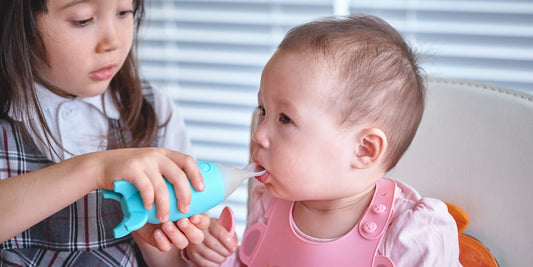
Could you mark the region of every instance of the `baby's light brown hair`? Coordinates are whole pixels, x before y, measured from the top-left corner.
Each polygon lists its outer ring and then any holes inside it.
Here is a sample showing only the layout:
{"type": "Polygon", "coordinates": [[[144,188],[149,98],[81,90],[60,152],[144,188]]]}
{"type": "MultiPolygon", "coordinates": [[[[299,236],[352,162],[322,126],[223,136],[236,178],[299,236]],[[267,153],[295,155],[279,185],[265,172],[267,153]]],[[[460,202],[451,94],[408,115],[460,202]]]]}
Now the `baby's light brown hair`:
{"type": "Polygon", "coordinates": [[[340,122],[342,126],[364,125],[381,129],[387,137],[388,147],[385,153],[384,167],[385,171],[392,170],[413,140],[421,120],[424,108],[425,88],[415,54],[396,30],[383,20],[374,16],[364,15],[352,15],[347,17],[333,17],[325,18],[298,26],[290,30],[277,49],[283,50],[310,53],[314,54],[320,60],[325,60],[334,70],[336,77],[331,78],[340,81],[341,86],[333,90],[330,100],[333,107],[340,107],[340,122]]]}

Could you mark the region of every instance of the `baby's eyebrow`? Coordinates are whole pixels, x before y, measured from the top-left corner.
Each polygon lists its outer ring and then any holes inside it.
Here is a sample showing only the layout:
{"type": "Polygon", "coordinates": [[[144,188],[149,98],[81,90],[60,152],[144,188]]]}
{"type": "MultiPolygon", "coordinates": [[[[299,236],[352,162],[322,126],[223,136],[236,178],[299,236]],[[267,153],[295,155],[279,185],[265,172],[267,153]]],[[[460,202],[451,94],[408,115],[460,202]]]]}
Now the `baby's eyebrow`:
{"type": "Polygon", "coordinates": [[[295,105],[290,99],[282,98],[276,98],[276,100],[279,106],[289,109],[295,109],[295,105]]]}

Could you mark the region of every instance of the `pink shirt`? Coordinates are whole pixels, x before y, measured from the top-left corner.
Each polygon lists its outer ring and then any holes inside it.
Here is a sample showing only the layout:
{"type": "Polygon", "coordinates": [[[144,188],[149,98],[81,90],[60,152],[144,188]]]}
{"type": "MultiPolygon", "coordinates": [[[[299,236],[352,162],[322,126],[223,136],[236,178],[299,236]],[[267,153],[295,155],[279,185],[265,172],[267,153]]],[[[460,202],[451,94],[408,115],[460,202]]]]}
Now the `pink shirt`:
{"type": "MultiPolygon", "coordinates": [[[[456,224],[453,218],[448,212],[446,205],[442,201],[432,198],[423,198],[411,187],[396,180],[397,186],[395,191],[394,212],[391,223],[378,248],[378,254],[386,256],[392,260],[396,267],[403,266],[461,266],[459,260],[458,234],[456,224]]],[[[251,199],[251,207],[247,222],[248,227],[257,222],[266,223],[263,215],[267,209],[273,197],[261,183],[254,183],[251,199]]],[[[234,253],[222,266],[239,266],[238,253],[234,253]]]]}

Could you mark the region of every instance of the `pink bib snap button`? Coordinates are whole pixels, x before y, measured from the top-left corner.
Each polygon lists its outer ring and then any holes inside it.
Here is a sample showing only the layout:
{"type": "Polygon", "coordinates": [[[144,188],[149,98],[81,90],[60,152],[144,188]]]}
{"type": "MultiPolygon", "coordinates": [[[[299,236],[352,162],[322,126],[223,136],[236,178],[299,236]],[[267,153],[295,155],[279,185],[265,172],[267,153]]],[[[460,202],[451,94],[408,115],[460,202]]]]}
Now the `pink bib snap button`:
{"type": "Polygon", "coordinates": [[[376,231],[377,227],[377,224],[373,222],[367,222],[365,223],[364,223],[363,227],[364,231],[368,233],[372,233],[372,232],[376,231]]]}
{"type": "Polygon", "coordinates": [[[373,211],[376,213],[384,213],[387,209],[387,207],[383,204],[378,204],[373,206],[373,211]]]}

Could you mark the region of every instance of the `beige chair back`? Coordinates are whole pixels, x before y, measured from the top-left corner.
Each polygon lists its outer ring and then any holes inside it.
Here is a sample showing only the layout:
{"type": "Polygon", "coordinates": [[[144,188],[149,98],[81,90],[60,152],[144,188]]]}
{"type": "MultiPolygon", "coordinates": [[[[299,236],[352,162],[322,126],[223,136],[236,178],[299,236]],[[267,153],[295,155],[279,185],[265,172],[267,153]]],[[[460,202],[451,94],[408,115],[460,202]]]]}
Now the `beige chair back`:
{"type": "Polygon", "coordinates": [[[480,240],[492,253],[501,266],[533,266],[533,164],[533,96],[500,87],[460,80],[444,79],[430,79],[428,83],[427,106],[421,125],[411,146],[397,166],[387,176],[410,184],[424,196],[435,197],[458,206],[467,212],[471,221],[464,232],[480,240]]]}

